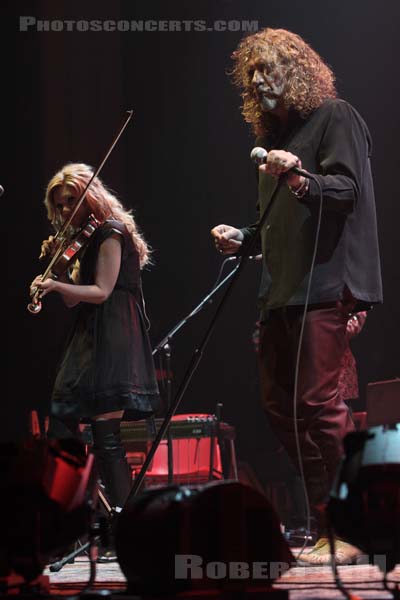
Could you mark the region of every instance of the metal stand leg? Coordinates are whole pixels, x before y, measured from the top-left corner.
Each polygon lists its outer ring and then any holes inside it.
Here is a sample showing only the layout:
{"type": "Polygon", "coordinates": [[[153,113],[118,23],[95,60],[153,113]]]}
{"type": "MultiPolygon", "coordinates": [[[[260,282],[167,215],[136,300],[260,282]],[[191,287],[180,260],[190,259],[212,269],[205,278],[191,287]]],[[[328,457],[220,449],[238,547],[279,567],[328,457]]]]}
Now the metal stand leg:
{"type": "MultiPolygon", "coordinates": [[[[166,361],[167,383],[167,411],[169,411],[171,406],[172,400],[172,390],[171,367],[171,347],[169,343],[166,343],[163,347],[165,357],[166,361]]],[[[170,486],[173,482],[174,477],[173,454],[173,441],[172,437],[171,424],[169,424],[167,431],[167,445],[168,467],[168,483],[170,486]]]]}
{"type": "MultiPolygon", "coordinates": [[[[100,527],[98,523],[94,523],[89,534],[89,541],[82,545],[81,545],[72,552],[65,556],[60,560],[53,563],[49,565],[50,572],[57,572],[61,570],[65,565],[71,561],[80,554],[89,550],[89,552],[91,547],[98,542],[100,538],[100,527]]],[[[108,502],[106,498],[100,489],[98,489],[98,495],[99,499],[106,510],[109,518],[112,518],[113,512],[112,508],[108,502]]]]}

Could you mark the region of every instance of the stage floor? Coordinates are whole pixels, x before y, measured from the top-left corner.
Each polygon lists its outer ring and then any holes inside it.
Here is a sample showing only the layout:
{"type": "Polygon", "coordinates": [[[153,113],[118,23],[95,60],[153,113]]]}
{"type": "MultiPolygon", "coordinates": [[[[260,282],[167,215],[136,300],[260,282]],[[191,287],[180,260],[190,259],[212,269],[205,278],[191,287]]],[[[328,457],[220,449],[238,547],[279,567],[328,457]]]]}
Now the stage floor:
{"type": "MultiPolygon", "coordinates": [[[[310,600],[325,599],[329,600],[344,599],[343,594],[334,587],[332,573],[330,567],[295,567],[290,570],[273,585],[275,589],[289,589],[289,600],[310,600]]],[[[377,566],[369,565],[339,566],[340,576],[347,589],[356,597],[372,600],[382,600],[392,598],[391,594],[382,587],[382,573],[377,566]]],[[[68,564],[59,573],[50,573],[47,568],[44,574],[50,576],[50,592],[55,595],[69,595],[78,594],[84,587],[89,578],[89,563],[87,558],[81,557],[72,564],[68,564]]],[[[107,565],[101,564],[97,565],[96,583],[92,588],[98,590],[105,589],[117,593],[126,590],[126,580],[117,563],[112,563],[107,565]]],[[[388,580],[395,580],[400,587],[400,564],[388,576],[388,580]]],[[[203,594],[202,598],[208,597],[203,594]]]]}

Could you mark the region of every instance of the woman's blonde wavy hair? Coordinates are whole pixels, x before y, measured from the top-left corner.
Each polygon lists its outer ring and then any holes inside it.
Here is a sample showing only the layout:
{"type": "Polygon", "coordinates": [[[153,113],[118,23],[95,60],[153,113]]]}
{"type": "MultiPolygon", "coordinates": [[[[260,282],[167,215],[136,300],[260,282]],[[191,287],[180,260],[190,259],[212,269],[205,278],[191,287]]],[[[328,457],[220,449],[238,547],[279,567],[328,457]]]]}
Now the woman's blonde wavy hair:
{"type": "Polygon", "coordinates": [[[287,109],[296,111],[304,119],[327,99],[336,97],[334,74],[317,53],[299,36],[287,30],[267,28],[259,32],[243,39],[236,50],[232,55],[234,66],[231,73],[234,84],[242,90],[243,105],[242,112],[246,122],[251,123],[256,136],[266,136],[273,132],[275,119],[260,109],[258,97],[251,83],[251,77],[248,71],[248,62],[258,56],[262,56],[263,61],[267,62],[270,68],[279,67],[285,70],[287,84],[285,89],[283,101],[287,109]]]}
{"type": "MultiPolygon", "coordinates": [[[[138,229],[131,211],[127,211],[113,193],[96,177],[93,181],[86,195],[85,199],[90,210],[100,222],[110,218],[123,222],[131,236],[139,255],[141,269],[150,261],[150,249],[138,229]]],[[[94,172],[91,166],[81,163],[71,163],[66,165],[58,172],[53,177],[48,184],[44,201],[47,211],[47,216],[56,230],[59,230],[62,225],[62,219],[54,204],[54,192],[56,188],[66,185],[72,189],[78,198],[81,195],[94,172]]]]}

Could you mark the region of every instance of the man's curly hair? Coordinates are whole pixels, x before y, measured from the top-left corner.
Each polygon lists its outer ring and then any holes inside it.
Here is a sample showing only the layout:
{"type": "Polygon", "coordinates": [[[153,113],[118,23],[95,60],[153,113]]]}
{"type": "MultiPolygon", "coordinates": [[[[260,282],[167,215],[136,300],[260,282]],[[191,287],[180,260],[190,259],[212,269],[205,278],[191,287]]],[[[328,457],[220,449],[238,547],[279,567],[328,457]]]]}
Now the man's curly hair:
{"type": "Polygon", "coordinates": [[[317,53],[299,36],[286,30],[267,28],[243,39],[232,56],[234,67],[231,74],[235,85],[241,89],[243,101],[242,112],[246,122],[251,123],[256,136],[265,136],[273,132],[274,126],[274,120],[272,116],[261,110],[259,99],[251,83],[251,75],[248,70],[248,62],[261,54],[271,68],[280,67],[285,70],[287,83],[283,99],[286,109],[295,111],[304,118],[317,108],[327,99],[337,97],[334,82],[334,75],[331,70],[317,53]]]}

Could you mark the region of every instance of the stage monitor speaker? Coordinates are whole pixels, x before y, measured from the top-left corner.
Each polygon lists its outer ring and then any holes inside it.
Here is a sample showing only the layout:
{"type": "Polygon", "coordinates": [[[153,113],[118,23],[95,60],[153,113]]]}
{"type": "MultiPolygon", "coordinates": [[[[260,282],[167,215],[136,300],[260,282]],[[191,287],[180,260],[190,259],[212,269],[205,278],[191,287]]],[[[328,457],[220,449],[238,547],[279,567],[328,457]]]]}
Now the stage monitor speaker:
{"type": "Polygon", "coordinates": [[[376,426],[365,431],[353,432],[347,435],[344,440],[345,455],[335,480],[328,505],[328,515],[337,535],[341,538],[359,548],[373,560],[378,559],[377,565],[383,570],[391,571],[400,561],[400,423],[396,425],[376,426]]]}
{"type": "Polygon", "coordinates": [[[400,379],[381,381],[367,384],[367,412],[368,426],[389,425],[400,422],[400,379]]]}
{"type": "Polygon", "coordinates": [[[172,486],[147,490],[123,509],[119,516],[116,529],[116,548],[120,566],[128,582],[128,594],[172,597],[172,594],[202,590],[204,598],[217,597],[211,590],[241,591],[268,586],[293,565],[294,559],[280,529],[280,520],[265,496],[254,489],[237,481],[219,481],[200,486],[172,486]]]}
{"type": "MultiPolygon", "coordinates": [[[[93,515],[93,509],[97,496],[97,480],[93,454],[85,456],[84,446],[76,440],[40,440],[30,439],[20,444],[12,443],[0,445],[0,526],[1,530],[0,543],[0,589],[5,592],[8,577],[19,576],[28,584],[40,576],[50,557],[63,552],[80,537],[88,533],[93,515]]],[[[16,588],[12,593],[19,594],[16,588]]],[[[32,597],[37,597],[33,590],[32,597]]]]}

